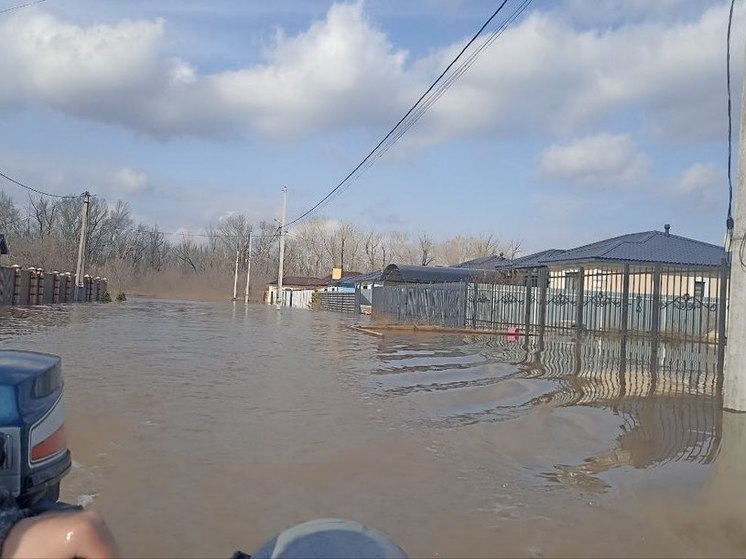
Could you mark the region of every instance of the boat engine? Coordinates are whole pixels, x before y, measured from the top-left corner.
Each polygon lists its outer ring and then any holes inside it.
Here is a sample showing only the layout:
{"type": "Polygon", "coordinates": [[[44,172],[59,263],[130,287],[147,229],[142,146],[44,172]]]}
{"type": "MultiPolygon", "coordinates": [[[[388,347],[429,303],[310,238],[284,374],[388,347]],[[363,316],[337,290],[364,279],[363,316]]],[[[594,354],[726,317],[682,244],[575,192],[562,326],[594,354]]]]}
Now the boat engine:
{"type": "Polygon", "coordinates": [[[66,444],[64,431],[62,398],[63,382],[60,357],[53,355],[28,351],[0,350],[0,489],[15,497],[20,507],[32,507],[41,502],[56,502],[59,496],[60,481],[71,467],[71,456],[66,444]]]}

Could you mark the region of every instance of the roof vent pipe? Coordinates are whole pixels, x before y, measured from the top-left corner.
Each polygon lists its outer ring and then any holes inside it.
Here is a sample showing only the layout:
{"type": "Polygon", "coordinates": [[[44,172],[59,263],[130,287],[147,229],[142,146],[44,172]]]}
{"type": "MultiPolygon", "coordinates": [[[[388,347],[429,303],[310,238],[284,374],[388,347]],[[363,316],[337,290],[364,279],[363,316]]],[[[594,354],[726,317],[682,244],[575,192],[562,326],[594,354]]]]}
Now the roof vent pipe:
{"type": "Polygon", "coordinates": [[[668,236],[670,235],[670,224],[666,224],[664,225],[665,235],[668,236]]]}

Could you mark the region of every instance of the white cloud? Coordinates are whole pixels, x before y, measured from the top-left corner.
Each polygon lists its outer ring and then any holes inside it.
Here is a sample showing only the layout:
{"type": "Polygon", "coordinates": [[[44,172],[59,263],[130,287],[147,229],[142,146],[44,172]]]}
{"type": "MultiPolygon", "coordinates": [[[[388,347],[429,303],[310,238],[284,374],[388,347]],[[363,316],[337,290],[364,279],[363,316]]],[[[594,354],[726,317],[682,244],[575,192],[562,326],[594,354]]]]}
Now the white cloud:
{"type": "Polygon", "coordinates": [[[122,167],[114,173],[111,183],[115,190],[128,194],[140,193],[149,189],[149,182],[145,173],[139,172],[129,167],[122,167]]]}
{"type": "Polygon", "coordinates": [[[649,158],[638,150],[631,138],[626,135],[599,134],[595,136],[585,138],[563,145],[552,145],[541,154],[537,172],[538,176],[545,179],[555,179],[586,186],[635,185],[647,177],[650,165],[649,158]]]}
{"type": "Polygon", "coordinates": [[[723,201],[727,192],[727,179],[722,168],[711,164],[697,163],[684,170],[681,174],[670,186],[670,192],[680,197],[689,204],[707,207],[712,207],[723,201]]]}
{"type": "MultiPolygon", "coordinates": [[[[124,21],[110,25],[77,26],[31,8],[0,23],[0,69],[5,79],[0,95],[0,108],[10,109],[28,103],[44,105],[70,115],[119,125],[162,138],[185,135],[227,139],[250,131],[275,139],[296,138],[321,131],[355,128],[380,131],[404,112],[463,45],[461,40],[420,60],[408,61],[408,53],[392,45],[387,36],[366,18],[362,3],[332,5],[325,17],[293,36],[280,32],[267,43],[262,63],[238,69],[204,73],[188,62],[166,53],[167,29],[164,20],[124,21]]],[[[721,1],[713,7],[687,0],[666,0],[655,9],[656,19],[634,19],[649,2],[605,0],[606,11],[633,19],[601,30],[583,27],[557,7],[554,11],[536,11],[506,31],[434,106],[407,138],[413,147],[478,134],[553,136],[583,134],[607,119],[624,117],[631,122],[644,122],[651,133],[679,139],[713,138],[723,133],[724,41],[728,5],[721,1]],[[688,20],[676,12],[682,5],[700,12],[688,20]],[[676,20],[667,20],[668,14],[678,14],[676,20]]],[[[733,45],[743,45],[745,26],[735,24],[733,45]]],[[[742,48],[733,49],[733,68],[742,67],[742,48]]],[[[736,22],[743,21],[746,11],[739,5],[736,22]]]]}
{"type": "Polygon", "coordinates": [[[621,22],[644,20],[669,19],[673,17],[681,18],[682,16],[694,13],[701,9],[703,2],[699,0],[596,0],[590,2],[586,0],[566,0],[564,8],[573,20],[589,24],[613,24],[621,22]]]}

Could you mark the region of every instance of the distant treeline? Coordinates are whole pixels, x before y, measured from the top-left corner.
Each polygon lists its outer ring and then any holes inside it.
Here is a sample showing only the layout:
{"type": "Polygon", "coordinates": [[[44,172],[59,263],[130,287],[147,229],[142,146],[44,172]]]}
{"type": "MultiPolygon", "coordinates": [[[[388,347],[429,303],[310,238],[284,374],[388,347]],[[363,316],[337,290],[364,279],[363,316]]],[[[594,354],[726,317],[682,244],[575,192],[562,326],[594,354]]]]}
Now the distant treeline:
{"type": "MultiPolygon", "coordinates": [[[[207,228],[202,235],[164,233],[157,225],[135,224],[125,201],[110,204],[102,197],[92,197],[90,204],[85,273],[109,278],[109,291],[128,291],[144,285],[157,286],[160,278],[169,283],[205,279],[196,283],[225,289],[232,281],[237,251],[239,258],[239,270],[243,275],[238,292],[243,293],[249,250],[249,230],[253,231],[251,255],[251,295],[253,300],[259,300],[267,282],[276,280],[278,264],[278,227],[275,221],[262,221],[254,225],[244,214],[234,214],[207,228]]],[[[383,269],[388,263],[427,265],[452,265],[470,259],[502,253],[511,258],[519,251],[519,245],[514,241],[504,243],[491,234],[463,237],[459,235],[438,244],[428,232],[415,237],[399,232],[364,231],[351,224],[314,217],[294,227],[286,235],[284,271],[286,276],[326,277],[334,266],[350,271],[366,272],[383,269]]],[[[38,267],[48,270],[75,271],[82,216],[82,199],[49,197],[30,195],[26,206],[20,207],[4,192],[0,190],[0,233],[5,234],[11,256],[3,263],[38,267]]]]}

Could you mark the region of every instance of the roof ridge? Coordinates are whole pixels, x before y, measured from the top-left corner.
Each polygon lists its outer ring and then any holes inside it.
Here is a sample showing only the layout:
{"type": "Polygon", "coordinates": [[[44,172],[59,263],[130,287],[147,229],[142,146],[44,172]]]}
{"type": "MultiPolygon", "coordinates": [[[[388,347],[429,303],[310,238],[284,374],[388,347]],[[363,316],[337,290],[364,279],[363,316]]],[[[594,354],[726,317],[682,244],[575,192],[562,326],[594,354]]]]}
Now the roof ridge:
{"type": "MultiPolygon", "coordinates": [[[[724,248],[720,245],[710,243],[696,239],[679,235],[669,233],[667,236],[670,237],[674,237],[688,241],[716,248],[724,248]]],[[[656,231],[654,232],[660,235],[666,236],[665,232],[656,231]]]]}

